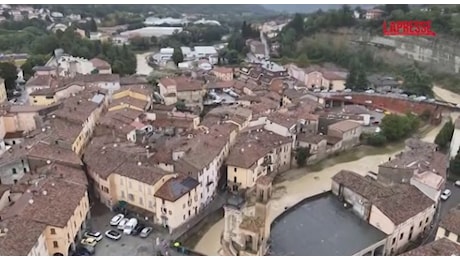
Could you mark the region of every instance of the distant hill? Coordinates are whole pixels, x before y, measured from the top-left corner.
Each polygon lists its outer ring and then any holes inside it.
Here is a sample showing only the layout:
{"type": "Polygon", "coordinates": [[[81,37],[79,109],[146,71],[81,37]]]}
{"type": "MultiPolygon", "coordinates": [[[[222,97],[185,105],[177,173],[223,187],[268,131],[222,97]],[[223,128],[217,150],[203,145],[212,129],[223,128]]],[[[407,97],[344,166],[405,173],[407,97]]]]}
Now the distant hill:
{"type": "MultiPolygon", "coordinates": [[[[315,12],[320,9],[325,10],[333,9],[337,9],[341,7],[343,5],[333,4],[263,4],[265,5],[261,5],[266,9],[267,9],[278,12],[293,13],[310,13],[315,12]]],[[[364,9],[370,8],[376,5],[371,4],[361,5],[357,4],[350,4],[349,6],[353,7],[360,6],[364,9]]]]}

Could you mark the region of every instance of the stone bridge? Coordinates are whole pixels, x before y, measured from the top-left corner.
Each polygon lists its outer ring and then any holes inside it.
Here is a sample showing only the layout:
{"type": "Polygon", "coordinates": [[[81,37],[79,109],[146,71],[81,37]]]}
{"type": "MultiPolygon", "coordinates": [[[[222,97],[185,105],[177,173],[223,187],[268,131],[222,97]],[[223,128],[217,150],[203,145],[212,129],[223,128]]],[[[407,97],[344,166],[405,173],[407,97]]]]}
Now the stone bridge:
{"type": "Polygon", "coordinates": [[[319,98],[326,107],[336,107],[350,104],[363,105],[371,109],[380,109],[397,113],[403,113],[412,112],[418,115],[420,115],[426,111],[429,111],[431,116],[432,122],[440,121],[443,115],[446,115],[453,111],[460,111],[460,109],[456,104],[439,101],[432,102],[424,101],[418,101],[398,96],[378,94],[356,93],[345,93],[333,94],[329,93],[329,94],[319,98]]]}

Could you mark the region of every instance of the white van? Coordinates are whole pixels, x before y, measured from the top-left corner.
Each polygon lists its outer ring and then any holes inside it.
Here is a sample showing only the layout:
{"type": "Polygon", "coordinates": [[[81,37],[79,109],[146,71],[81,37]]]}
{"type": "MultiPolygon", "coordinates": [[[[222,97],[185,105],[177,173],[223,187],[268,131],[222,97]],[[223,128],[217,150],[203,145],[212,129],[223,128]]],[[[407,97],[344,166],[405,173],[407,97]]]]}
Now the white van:
{"type": "Polygon", "coordinates": [[[129,235],[134,230],[138,223],[137,219],[135,218],[131,218],[125,226],[124,229],[124,233],[129,235]]]}

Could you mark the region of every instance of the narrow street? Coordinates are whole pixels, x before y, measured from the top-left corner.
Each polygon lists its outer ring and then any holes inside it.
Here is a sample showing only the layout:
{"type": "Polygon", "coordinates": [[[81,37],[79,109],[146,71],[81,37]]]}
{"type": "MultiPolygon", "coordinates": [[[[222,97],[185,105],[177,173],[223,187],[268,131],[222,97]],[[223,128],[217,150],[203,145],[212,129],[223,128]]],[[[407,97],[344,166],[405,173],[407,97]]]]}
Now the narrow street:
{"type": "MultiPolygon", "coordinates": [[[[293,206],[304,199],[318,194],[330,190],[332,176],[342,169],[349,169],[361,174],[365,174],[369,171],[377,171],[379,164],[388,160],[388,158],[402,151],[403,147],[389,151],[385,151],[381,154],[366,156],[356,160],[343,163],[339,163],[315,172],[307,173],[305,169],[293,169],[283,174],[287,176],[293,176],[291,179],[287,178],[283,181],[274,185],[274,193],[269,214],[269,218],[273,220],[285,210],[285,208],[293,206]]],[[[196,251],[209,255],[216,255],[220,248],[220,238],[224,225],[223,218],[209,229],[207,233],[200,239],[195,248],[196,251]]],[[[436,95],[443,99],[453,102],[460,103],[460,96],[449,91],[435,87],[434,90],[436,95]]],[[[429,142],[433,142],[437,134],[444,124],[442,123],[428,132],[423,136],[422,140],[429,142]]],[[[442,206],[443,212],[457,199],[455,195],[449,202],[449,206],[442,206]]],[[[460,113],[455,113],[450,116],[455,119],[460,113]]]]}

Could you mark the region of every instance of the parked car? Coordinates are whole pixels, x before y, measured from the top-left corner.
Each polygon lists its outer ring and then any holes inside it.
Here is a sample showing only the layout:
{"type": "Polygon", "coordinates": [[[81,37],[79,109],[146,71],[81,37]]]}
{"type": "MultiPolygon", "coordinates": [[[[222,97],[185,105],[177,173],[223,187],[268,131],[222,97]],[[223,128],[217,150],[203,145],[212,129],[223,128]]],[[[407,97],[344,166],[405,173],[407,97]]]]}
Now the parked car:
{"type": "Polygon", "coordinates": [[[142,224],[138,224],[135,228],[131,233],[131,235],[136,236],[140,234],[141,232],[145,227],[146,226],[142,224]]]}
{"type": "Polygon", "coordinates": [[[109,230],[105,232],[105,236],[111,239],[115,240],[119,240],[121,238],[122,234],[116,230],[109,230]]]}
{"type": "Polygon", "coordinates": [[[76,248],[76,252],[72,255],[79,256],[90,256],[95,254],[95,248],[90,246],[84,245],[78,245],[76,248]]]}
{"type": "Polygon", "coordinates": [[[149,236],[153,229],[152,227],[146,227],[141,231],[140,236],[141,238],[145,238],[149,236]]]}
{"type": "Polygon", "coordinates": [[[124,217],[124,215],[122,214],[118,214],[112,218],[110,222],[110,225],[115,226],[117,226],[121,221],[124,217]]]}
{"type": "Polygon", "coordinates": [[[131,218],[126,224],[124,227],[123,232],[126,234],[130,235],[135,228],[138,224],[138,220],[135,218],[131,218]]]}
{"type": "Polygon", "coordinates": [[[122,219],[119,223],[117,227],[117,229],[122,230],[124,229],[129,220],[128,218],[123,218],[125,219],[122,219]]]}
{"type": "Polygon", "coordinates": [[[103,236],[100,232],[85,232],[84,235],[84,237],[93,238],[97,239],[96,240],[96,241],[100,242],[98,241],[102,240],[103,236]]]}
{"type": "Polygon", "coordinates": [[[457,180],[454,184],[455,186],[460,187],[460,180],[457,180]]]}
{"type": "Polygon", "coordinates": [[[91,237],[86,237],[88,238],[83,238],[80,243],[83,245],[87,245],[90,246],[95,247],[97,243],[97,240],[96,239],[91,237]]]}
{"type": "Polygon", "coordinates": [[[345,89],[344,92],[347,93],[352,92],[352,90],[350,89],[345,89]]]}
{"type": "Polygon", "coordinates": [[[445,201],[446,200],[451,196],[451,191],[449,189],[445,189],[447,190],[444,190],[440,197],[441,197],[441,199],[445,201]]]}

